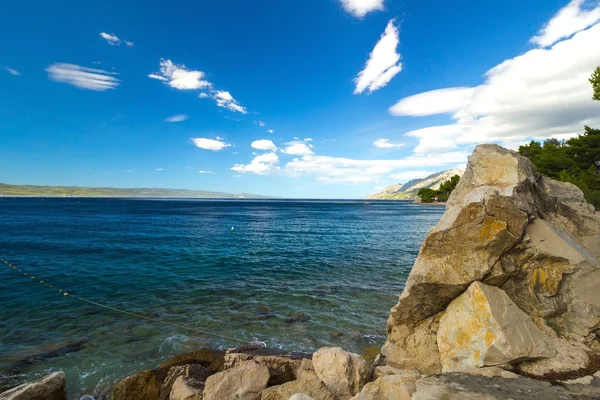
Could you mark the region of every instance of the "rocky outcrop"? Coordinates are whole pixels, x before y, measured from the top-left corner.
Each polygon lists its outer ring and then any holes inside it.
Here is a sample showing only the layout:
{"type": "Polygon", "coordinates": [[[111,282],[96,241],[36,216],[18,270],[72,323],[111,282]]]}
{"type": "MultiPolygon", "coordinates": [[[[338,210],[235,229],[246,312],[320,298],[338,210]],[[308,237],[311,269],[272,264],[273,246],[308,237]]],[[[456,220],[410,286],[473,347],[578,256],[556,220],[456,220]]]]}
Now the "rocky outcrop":
{"type": "Polygon", "coordinates": [[[66,389],[66,376],[64,372],[60,371],[51,374],[39,380],[21,385],[0,394],[0,400],[66,400],[67,396],[66,389]]]}
{"type": "Polygon", "coordinates": [[[353,353],[349,353],[338,347],[331,348],[322,348],[313,354],[313,360],[314,369],[318,377],[337,398],[348,398],[360,391],[367,380],[368,376],[365,360],[360,356],[353,353]]]}
{"type": "Polygon", "coordinates": [[[257,400],[261,398],[262,391],[267,387],[267,383],[269,379],[269,371],[267,367],[259,364],[254,361],[246,361],[238,366],[210,376],[206,381],[203,396],[203,400],[219,400],[228,399],[251,400],[257,400]]]}
{"type": "Polygon", "coordinates": [[[418,374],[412,371],[396,371],[396,373],[382,376],[377,378],[376,380],[365,385],[361,392],[351,399],[353,400],[410,400],[413,394],[416,390],[416,383],[419,378],[418,374]]]}
{"type": "Polygon", "coordinates": [[[501,365],[517,360],[524,360],[555,356],[556,352],[549,341],[528,315],[521,311],[501,289],[475,281],[463,294],[451,302],[442,315],[437,335],[437,340],[443,372],[466,371],[479,367],[501,365]]]}
{"type": "Polygon", "coordinates": [[[223,368],[228,369],[241,364],[244,362],[252,360],[259,364],[268,367],[270,377],[268,382],[269,386],[278,385],[297,379],[297,371],[301,364],[303,359],[308,359],[312,358],[312,354],[293,352],[285,352],[280,350],[264,348],[259,346],[248,346],[245,347],[227,350],[225,355],[223,368]]]}
{"type": "Polygon", "coordinates": [[[192,365],[176,366],[170,368],[161,386],[159,397],[159,400],[173,400],[173,387],[177,386],[178,397],[183,397],[187,396],[192,392],[191,388],[193,388],[201,394],[204,387],[204,383],[210,374],[210,372],[200,364],[190,364],[192,365]],[[174,384],[179,381],[178,385],[174,384]]]}
{"type": "Polygon", "coordinates": [[[203,398],[204,383],[192,378],[182,375],[177,378],[173,384],[170,391],[169,396],[169,400],[202,400],[203,398]]]}
{"type": "Polygon", "coordinates": [[[390,312],[387,341],[382,350],[382,358],[390,367],[416,369],[424,373],[461,370],[493,365],[526,370],[529,375],[542,376],[555,372],[571,373],[590,366],[590,359],[600,355],[600,292],[596,289],[600,283],[600,221],[577,187],[541,177],[528,159],[495,145],[479,145],[470,157],[466,171],[450,198],[444,215],[425,240],[398,303],[390,312]],[[582,368],[580,363],[570,364],[562,357],[572,349],[580,349],[578,359],[586,359],[582,368]]]}

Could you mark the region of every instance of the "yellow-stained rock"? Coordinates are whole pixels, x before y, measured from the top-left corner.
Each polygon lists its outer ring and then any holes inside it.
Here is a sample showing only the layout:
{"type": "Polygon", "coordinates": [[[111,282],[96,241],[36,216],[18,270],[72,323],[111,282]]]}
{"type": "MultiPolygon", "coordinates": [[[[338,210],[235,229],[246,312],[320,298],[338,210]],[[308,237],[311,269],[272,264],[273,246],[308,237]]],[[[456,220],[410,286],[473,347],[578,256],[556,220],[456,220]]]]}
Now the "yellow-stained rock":
{"type": "Polygon", "coordinates": [[[533,322],[529,316],[519,309],[501,289],[478,282],[473,282],[466,291],[449,305],[441,318],[437,338],[443,372],[464,371],[479,367],[499,365],[518,360],[524,360],[545,357],[552,357],[556,354],[548,338],[533,322]]]}

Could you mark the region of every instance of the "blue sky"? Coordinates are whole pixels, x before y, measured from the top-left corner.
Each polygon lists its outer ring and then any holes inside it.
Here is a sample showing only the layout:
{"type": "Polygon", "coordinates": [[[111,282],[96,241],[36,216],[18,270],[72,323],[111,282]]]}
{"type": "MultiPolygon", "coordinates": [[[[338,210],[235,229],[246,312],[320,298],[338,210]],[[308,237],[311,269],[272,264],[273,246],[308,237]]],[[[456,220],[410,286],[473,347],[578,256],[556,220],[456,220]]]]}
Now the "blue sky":
{"type": "Polygon", "coordinates": [[[600,106],[591,101],[591,89],[587,79],[600,60],[600,1],[568,0],[493,1],[425,2],[418,0],[329,0],[279,1],[222,0],[191,2],[117,2],[37,1],[5,2],[0,8],[0,182],[18,184],[182,188],[316,198],[357,198],[378,190],[384,186],[464,164],[476,143],[495,142],[513,148],[532,138],[568,137],[581,131],[583,124],[600,126],[600,106]]]}

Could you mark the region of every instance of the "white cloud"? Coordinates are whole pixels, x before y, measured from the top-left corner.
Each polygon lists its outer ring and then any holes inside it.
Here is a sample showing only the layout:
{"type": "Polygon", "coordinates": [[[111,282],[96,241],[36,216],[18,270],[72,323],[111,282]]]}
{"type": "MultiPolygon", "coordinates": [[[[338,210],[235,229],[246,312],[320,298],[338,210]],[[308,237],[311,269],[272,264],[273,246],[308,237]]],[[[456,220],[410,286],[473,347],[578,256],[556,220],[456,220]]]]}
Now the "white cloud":
{"type": "Polygon", "coordinates": [[[349,13],[359,18],[363,18],[366,14],[372,11],[380,10],[384,10],[383,0],[341,0],[342,5],[345,10],[349,13]]]}
{"type": "Polygon", "coordinates": [[[122,43],[123,43],[128,47],[133,47],[134,43],[132,42],[123,40],[114,34],[104,33],[106,32],[102,32],[101,31],[100,36],[107,41],[107,43],[111,45],[118,46],[122,43]]]}
{"type": "Polygon", "coordinates": [[[166,122],[181,122],[186,120],[190,117],[188,115],[184,114],[176,114],[178,115],[173,115],[165,119],[166,122]]]}
{"type": "Polygon", "coordinates": [[[239,112],[243,114],[247,113],[246,109],[237,103],[237,102],[233,97],[228,91],[215,91],[213,96],[218,106],[230,109],[232,111],[239,112]]]}
{"type": "Polygon", "coordinates": [[[153,73],[148,75],[148,77],[166,82],[171,87],[180,90],[191,90],[211,87],[211,83],[203,79],[205,75],[204,72],[195,70],[189,70],[183,65],[174,64],[170,59],[161,59],[160,64],[160,73],[153,73]]]}
{"type": "Polygon", "coordinates": [[[19,76],[20,74],[20,72],[12,68],[5,66],[4,69],[9,73],[14,76],[19,76]]]}
{"type": "Polygon", "coordinates": [[[395,171],[409,168],[430,167],[442,167],[448,164],[455,164],[465,162],[470,152],[465,151],[444,153],[440,155],[412,155],[403,159],[389,160],[359,160],[318,155],[307,155],[294,159],[286,164],[285,171],[293,175],[304,174],[314,175],[319,182],[328,183],[361,183],[378,181],[395,171]]]}
{"type": "Polygon", "coordinates": [[[569,4],[560,10],[540,31],[537,35],[531,38],[531,42],[542,47],[548,47],[560,40],[571,36],[576,33],[585,29],[600,21],[600,2],[594,0],[595,8],[586,10],[582,9],[585,4],[585,0],[572,0],[569,4]]]}
{"type": "Polygon", "coordinates": [[[455,112],[472,102],[475,88],[465,87],[458,87],[454,88],[440,89],[422,93],[402,99],[389,109],[390,113],[397,116],[423,116],[455,112]]]}
{"type": "Polygon", "coordinates": [[[268,131],[267,129],[267,132],[273,134],[275,131],[273,129],[269,129],[268,131]]]}
{"type": "Polygon", "coordinates": [[[314,154],[313,152],[308,145],[303,142],[290,142],[285,144],[287,145],[282,151],[282,152],[290,155],[310,155],[314,154]]]}
{"type": "Polygon", "coordinates": [[[207,170],[199,170],[198,173],[201,174],[207,174],[214,175],[215,173],[215,172],[207,170]]]}
{"type": "Polygon", "coordinates": [[[232,145],[223,141],[218,138],[217,140],[213,139],[203,138],[193,138],[193,143],[198,147],[207,150],[215,151],[219,151],[231,146],[232,145]]]}
{"type": "Polygon", "coordinates": [[[198,97],[201,98],[207,98],[210,96],[206,93],[202,92],[198,94],[198,97]]]}
{"type": "Polygon", "coordinates": [[[251,162],[252,163],[246,165],[242,164],[235,164],[231,169],[231,170],[242,173],[253,173],[257,174],[262,175],[274,172],[280,169],[278,165],[279,161],[277,154],[273,153],[267,153],[256,156],[251,162]]]}
{"type": "Polygon", "coordinates": [[[72,64],[60,63],[55,63],[46,68],[49,78],[54,81],[73,85],[80,88],[97,91],[104,91],[115,88],[120,84],[119,80],[113,77],[114,73],[101,70],[88,68],[72,64]]]}
{"type": "MultiPolygon", "coordinates": [[[[583,125],[600,126],[600,105],[591,99],[592,89],[588,79],[600,60],[600,23],[555,44],[550,48],[536,48],[516,57],[506,60],[488,71],[484,83],[474,88],[470,102],[466,99],[453,116],[454,124],[429,127],[406,133],[420,140],[414,152],[421,153],[443,152],[465,145],[487,142],[497,142],[513,148],[532,138],[543,139],[553,137],[564,137],[582,132],[583,125]]],[[[429,104],[439,104],[448,99],[447,91],[435,91],[417,95],[429,98],[429,102],[413,102],[410,108],[412,115],[425,115],[430,113],[429,104]],[[440,94],[440,98],[436,99],[435,93],[440,94]]],[[[410,100],[402,99],[399,104],[409,104],[410,100]]],[[[465,88],[451,88],[450,91],[461,91],[465,88]]]]}
{"type": "Polygon", "coordinates": [[[373,145],[379,148],[398,148],[403,147],[406,145],[403,143],[393,143],[389,142],[389,139],[381,138],[376,140],[373,143],[373,145]]]}
{"type": "Polygon", "coordinates": [[[163,169],[165,168],[156,168],[156,171],[160,172],[165,170],[163,169]]]}
{"type": "Polygon", "coordinates": [[[356,87],[353,93],[359,94],[367,90],[371,93],[385,86],[390,82],[392,78],[402,70],[401,55],[396,51],[399,44],[399,32],[392,19],[388,24],[383,35],[375,46],[364,68],[354,80],[356,87]]]}
{"type": "Polygon", "coordinates": [[[257,123],[260,127],[264,127],[265,125],[266,124],[262,121],[258,121],[257,123]]]}
{"type": "Polygon", "coordinates": [[[305,138],[304,141],[307,142],[313,141],[313,139],[311,138],[305,138]]]}
{"type": "Polygon", "coordinates": [[[258,150],[264,150],[277,151],[277,147],[271,140],[267,140],[263,139],[264,140],[258,140],[254,141],[251,143],[251,147],[258,150]]]}
{"type": "Polygon", "coordinates": [[[417,170],[415,171],[405,171],[398,173],[390,175],[390,179],[391,178],[398,181],[403,183],[413,179],[421,179],[440,171],[429,171],[417,170]]]}

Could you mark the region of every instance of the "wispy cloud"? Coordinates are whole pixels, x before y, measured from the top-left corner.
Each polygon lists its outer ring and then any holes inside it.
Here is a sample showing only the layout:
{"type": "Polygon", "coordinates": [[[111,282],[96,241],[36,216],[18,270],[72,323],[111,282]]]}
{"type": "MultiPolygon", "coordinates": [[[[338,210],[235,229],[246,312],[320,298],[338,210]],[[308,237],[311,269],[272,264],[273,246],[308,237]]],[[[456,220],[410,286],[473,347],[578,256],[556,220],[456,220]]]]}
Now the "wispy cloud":
{"type": "Polygon", "coordinates": [[[294,175],[305,174],[315,176],[318,182],[327,183],[344,183],[353,184],[379,181],[388,178],[391,173],[399,174],[404,169],[424,167],[439,167],[449,164],[454,164],[465,162],[470,152],[462,151],[460,152],[451,152],[438,155],[412,155],[403,159],[385,160],[364,160],[316,155],[307,155],[294,159],[285,165],[285,172],[294,175]]]}
{"type": "Polygon", "coordinates": [[[239,112],[243,114],[247,114],[247,110],[242,106],[238,104],[231,94],[227,91],[214,91],[213,97],[219,107],[223,107],[235,112],[239,112]]]}
{"type": "Polygon", "coordinates": [[[276,132],[272,129],[268,129],[270,130],[267,130],[267,132],[272,134],[276,132]]]}
{"type": "Polygon", "coordinates": [[[219,151],[231,146],[231,144],[224,142],[221,138],[217,137],[217,139],[200,138],[196,138],[192,139],[193,143],[198,147],[207,150],[215,151],[219,151]]]}
{"type": "Polygon", "coordinates": [[[390,139],[382,138],[374,141],[373,144],[375,147],[382,148],[398,148],[403,147],[406,145],[403,143],[392,143],[388,140],[390,139]]]}
{"type": "Polygon", "coordinates": [[[160,172],[165,170],[163,169],[165,168],[156,168],[156,171],[160,172]]]}
{"type": "Polygon", "coordinates": [[[210,97],[207,93],[203,92],[202,92],[198,94],[198,97],[201,98],[206,98],[210,97]]]}
{"type": "Polygon", "coordinates": [[[9,73],[14,76],[19,76],[20,74],[20,72],[14,69],[7,66],[5,66],[4,69],[9,73]]]}
{"type": "Polygon", "coordinates": [[[585,29],[600,21],[600,3],[596,0],[592,1],[597,4],[594,9],[585,10],[582,8],[585,4],[585,0],[572,0],[569,4],[560,10],[540,31],[537,35],[531,38],[531,42],[541,47],[548,47],[560,40],[571,36],[576,33],[585,29]]]}
{"type": "Polygon", "coordinates": [[[208,170],[199,170],[198,173],[201,174],[207,174],[214,175],[215,173],[215,172],[208,170]]]}
{"type": "Polygon", "coordinates": [[[367,13],[378,10],[384,10],[384,4],[383,0],[341,0],[341,3],[345,11],[353,15],[358,18],[363,18],[367,13]]]}
{"type": "Polygon", "coordinates": [[[231,169],[231,170],[242,173],[252,173],[262,175],[274,172],[280,169],[278,165],[279,161],[277,154],[270,152],[272,153],[267,153],[256,156],[249,164],[235,164],[231,169]]]}
{"type": "Polygon", "coordinates": [[[188,115],[184,114],[176,114],[178,115],[173,115],[166,118],[165,121],[168,122],[181,122],[186,120],[190,117],[188,115]]]}
{"type": "Polygon", "coordinates": [[[257,123],[260,127],[264,127],[266,125],[265,122],[261,121],[258,121],[257,123]]]}
{"type": "MultiPolygon", "coordinates": [[[[532,139],[540,140],[556,137],[568,137],[581,132],[584,125],[600,126],[598,106],[592,99],[589,77],[598,64],[600,57],[600,22],[595,25],[555,44],[549,48],[536,48],[504,61],[487,72],[485,82],[474,88],[452,88],[427,92],[403,99],[389,110],[393,115],[427,115],[452,111],[453,123],[414,130],[405,134],[420,140],[413,152],[427,154],[441,153],[481,142],[497,142],[512,149],[532,139]],[[457,103],[452,106],[444,106],[452,99],[457,103]]],[[[553,20],[562,14],[562,10],[553,20]]]]}
{"type": "Polygon", "coordinates": [[[102,32],[99,35],[104,39],[105,39],[108,44],[115,46],[121,46],[119,45],[124,44],[128,47],[133,47],[134,43],[129,41],[123,40],[114,34],[110,33],[102,32]]]}
{"type": "Polygon", "coordinates": [[[390,113],[397,116],[424,116],[455,112],[468,105],[472,102],[475,92],[475,88],[469,87],[458,87],[454,88],[440,89],[422,93],[402,99],[389,109],[390,113]]]}
{"type": "Polygon", "coordinates": [[[258,150],[264,150],[277,151],[278,149],[276,145],[270,140],[262,139],[263,140],[258,140],[254,141],[251,143],[251,147],[258,150]]]}
{"type": "Polygon", "coordinates": [[[46,68],[49,78],[54,81],[64,83],[70,84],[79,88],[97,91],[105,91],[111,89],[115,89],[121,82],[113,76],[116,73],[113,73],[97,69],[86,68],[78,65],[62,63],[55,63],[46,68]]]}
{"type": "Polygon", "coordinates": [[[161,59],[160,64],[160,72],[149,74],[148,77],[165,82],[168,85],[173,88],[180,90],[191,90],[211,87],[211,83],[203,79],[206,76],[204,72],[196,70],[188,70],[185,65],[175,64],[169,59],[161,59]]]}
{"type": "Polygon", "coordinates": [[[362,93],[366,90],[371,93],[387,85],[392,79],[397,74],[402,71],[401,55],[396,51],[399,44],[399,30],[394,24],[395,20],[391,19],[388,24],[383,35],[375,46],[364,68],[354,80],[356,87],[353,93],[358,94],[362,93]]]}
{"type": "Polygon", "coordinates": [[[301,141],[294,141],[286,143],[287,146],[282,150],[283,153],[291,155],[311,155],[315,153],[311,149],[312,145],[306,143],[301,141]]]}

